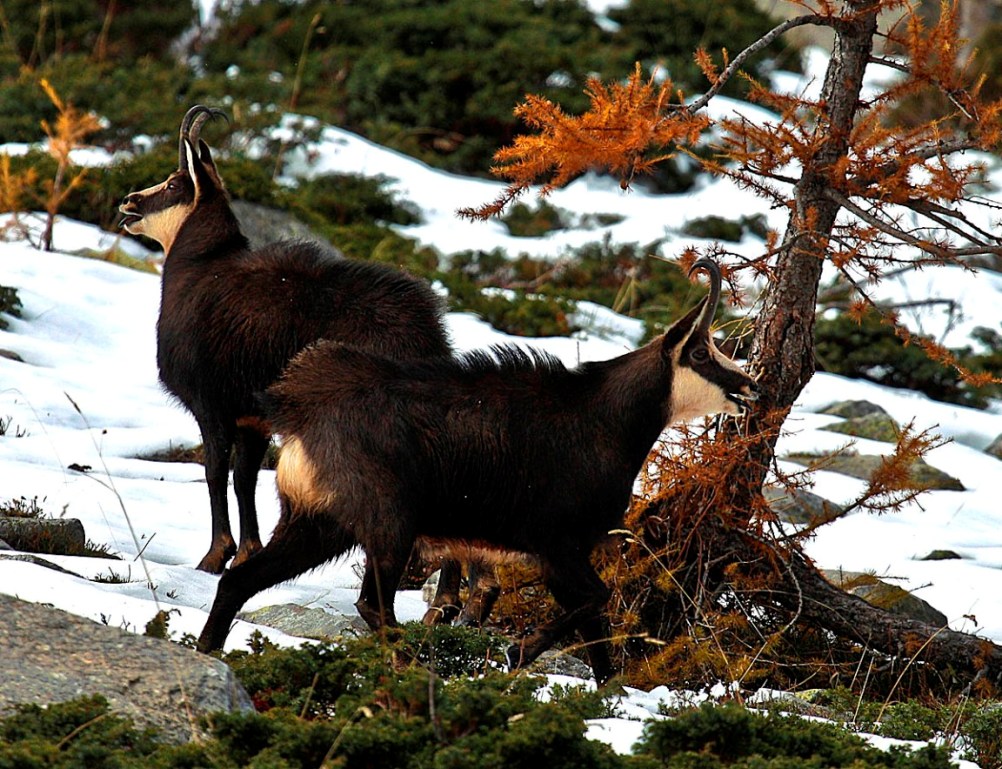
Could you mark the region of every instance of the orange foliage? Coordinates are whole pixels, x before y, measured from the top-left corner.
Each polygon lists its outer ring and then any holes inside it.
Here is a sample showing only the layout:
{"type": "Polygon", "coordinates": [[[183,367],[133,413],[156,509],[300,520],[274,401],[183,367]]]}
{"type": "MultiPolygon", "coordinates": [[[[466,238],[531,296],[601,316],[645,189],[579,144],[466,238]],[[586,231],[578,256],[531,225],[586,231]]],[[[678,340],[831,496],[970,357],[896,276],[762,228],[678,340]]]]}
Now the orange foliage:
{"type": "Polygon", "coordinates": [[[619,176],[625,188],[636,174],[649,171],[653,166],[674,154],[672,147],[695,143],[710,122],[705,115],[692,115],[678,105],[682,99],[669,79],[658,85],[653,78],[644,80],[639,63],[627,82],[605,85],[595,78],[589,81],[586,92],[591,102],[590,110],[579,116],[570,116],[547,98],[529,95],[514,113],[538,133],[518,136],[512,146],[499,150],[494,157],[498,164],[492,171],[512,183],[497,200],[480,208],[461,210],[461,215],[473,218],[485,218],[500,213],[506,205],[538,181],[543,180],[542,195],[591,169],[603,169],[619,176]]]}

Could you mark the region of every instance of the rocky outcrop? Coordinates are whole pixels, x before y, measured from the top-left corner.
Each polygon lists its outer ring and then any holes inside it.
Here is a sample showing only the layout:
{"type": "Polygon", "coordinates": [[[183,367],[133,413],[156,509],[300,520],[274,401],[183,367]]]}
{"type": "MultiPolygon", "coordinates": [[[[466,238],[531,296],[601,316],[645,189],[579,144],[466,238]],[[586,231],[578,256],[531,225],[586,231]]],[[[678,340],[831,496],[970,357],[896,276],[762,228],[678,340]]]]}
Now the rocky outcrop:
{"type": "Polygon", "coordinates": [[[366,634],[371,631],[360,617],[334,613],[318,608],[308,608],[294,604],[280,604],[238,614],[239,619],[273,628],[294,636],[324,640],[336,640],[346,635],[350,637],[366,634]]]}
{"type": "Polygon", "coordinates": [[[5,662],[0,680],[0,715],[7,713],[12,705],[23,703],[43,705],[74,699],[85,695],[100,694],[108,700],[112,712],[132,718],[137,725],[153,727],[164,741],[181,744],[202,735],[199,718],[216,712],[247,711],[254,709],[247,695],[225,663],[167,641],[139,636],[41,605],[24,602],[7,595],[0,595],[0,648],[5,662]]]}
{"type": "Polygon", "coordinates": [[[851,436],[889,443],[896,443],[901,433],[901,428],[894,419],[885,414],[874,413],[858,417],[849,418],[839,422],[827,425],[821,429],[851,436]]]}
{"type": "MultiPolygon", "coordinates": [[[[788,454],[782,459],[806,466],[820,463],[819,469],[839,473],[863,480],[869,480],[875,471],[880,468],[885,458],[879,455],[864,455],[842,454],[830,457],[821,457],[811,454],[788,454]]],[[[960,480],[928,464],[921,458],[912,463],[909,469],[909,488],[924,490],[940,490],[965,491],[964,487],[960,480]]]]}
{"type": "Polygon", "coordinates": [[[839,570],[823,570],[822,572],[828,580],[848,593],[857,596],[872,605],[902,617],[919,621],[937,627],[945,627],[949,623],[946,615],[918,597],[898,586],[884,582],[872,574],[861,572],[850,572],[839,570]]]}

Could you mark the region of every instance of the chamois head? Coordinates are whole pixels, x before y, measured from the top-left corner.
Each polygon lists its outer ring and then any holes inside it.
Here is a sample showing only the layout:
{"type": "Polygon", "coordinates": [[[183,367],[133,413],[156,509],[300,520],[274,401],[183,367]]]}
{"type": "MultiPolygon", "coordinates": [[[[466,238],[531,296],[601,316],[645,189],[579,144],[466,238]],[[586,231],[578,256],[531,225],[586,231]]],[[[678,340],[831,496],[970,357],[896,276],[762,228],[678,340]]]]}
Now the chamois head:
{"type": "Polygon", "coordinates": [[[124,216],[119,225],[131,234],[144,235],[160,243],[168,252],[182,225],[189,217],[197,205],[210,197],[224,192],[224,187],[207,146],[199,137],[202,125],[209,119],[219,116],[226,117],[223,111],[195,104],[185,115],[180,125],[178,168],[165,181],[143,190],[131,193],[125,197],[119,209],[124,216]]]}
{"type": "Polygon", "coordinates": [[[710,292],[689,313],[670,327],[662,339],[662,354],[670,359],[673,369],[673,381],[671,393],[671,421],[684,421],[700,416],[718,413],[738,415],[748,408],[748,403],[757,398],[757,386],[754,379],[715,347],[711,330],[711,324],[719,302],[721,290],[721,274],[719,266],[710,259],[701,258],[692,265],[689,274],[703,268],[710,277],[710,292]]]}

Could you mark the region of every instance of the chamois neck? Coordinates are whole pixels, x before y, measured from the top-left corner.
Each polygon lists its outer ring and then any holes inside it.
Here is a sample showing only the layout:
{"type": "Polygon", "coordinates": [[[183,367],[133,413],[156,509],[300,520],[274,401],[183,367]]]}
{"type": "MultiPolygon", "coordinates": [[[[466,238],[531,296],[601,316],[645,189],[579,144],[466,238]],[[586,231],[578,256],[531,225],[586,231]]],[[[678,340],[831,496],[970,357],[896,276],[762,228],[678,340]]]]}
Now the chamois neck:
{"type": "Polygon", "coordinates": [[[197,206],[181,227],[174,241],[166,254],[166,258],[183,259],[210,259],[249,249],[249,242],[241,231],[235,215],[225,199],[218,198],[212,202],[197,206]]]}
{"type": "Polygon", "coordinates": [[[601,364],[604,370],[604,380],[600,402],[608,409],[610,418],[619,420],[632,435],[643,431],[644,437],[640,440],[645,442],[647,433],[653,434],[652,442],[667,423],[669,416],[670,393],[672,382],[671,370],[662,356],[660,344],[654,343],[601,364]]]}

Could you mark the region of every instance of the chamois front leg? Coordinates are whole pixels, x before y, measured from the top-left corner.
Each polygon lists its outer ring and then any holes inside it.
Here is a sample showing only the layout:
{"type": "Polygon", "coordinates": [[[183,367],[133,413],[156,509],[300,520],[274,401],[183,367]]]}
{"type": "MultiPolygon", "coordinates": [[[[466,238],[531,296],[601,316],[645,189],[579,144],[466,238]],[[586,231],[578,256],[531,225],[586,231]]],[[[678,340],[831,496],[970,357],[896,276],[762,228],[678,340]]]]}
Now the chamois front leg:
{"type": "Polygon", "coordinates": [[[468,627],[481,627],[487,620],[500,594],[500,585],[497,578],[495,566],[485,558],[471,557],[467,565],[468,569],[468,596],[458,619],[458,624],[468,627]]]}
{"type": "Polygon", "coordinates": [[[394,627],[398,625],[394,609],[394,597],[404,571],[413,543],[413,537],[406,541],[396,537],[388,529],[384,531],[388,538],[378,550],[366,546],[366,565],[359,598],[355,604],[359,614],[372,630],[377,631],[384,627],[394,627]]]}
{"type": "Polygon", "coordinates": [[[256,426],[241,426],[236,431],[236,446],[234,462],[234,488],[238,506],[240,526],[239,546],[230,567],[243,563],[262,548],[257,519],[255,494],[258,475],[270,441],[270,435],[263,432],[267,428],[256,426]]]}
{"type": "Polygon", "coordinates": [[[236,552],[236,544],[232,535],[228,514],[228,482],[230,453],[233,443],[233,428],[217,424],[211,426],[200,422],[203,444],[205,467],[205,475],[209,492],[212,523],[212,540],[208,551],[197,566],[199,570],[217,574],[222,572],[227,562],[236,552]]]}

